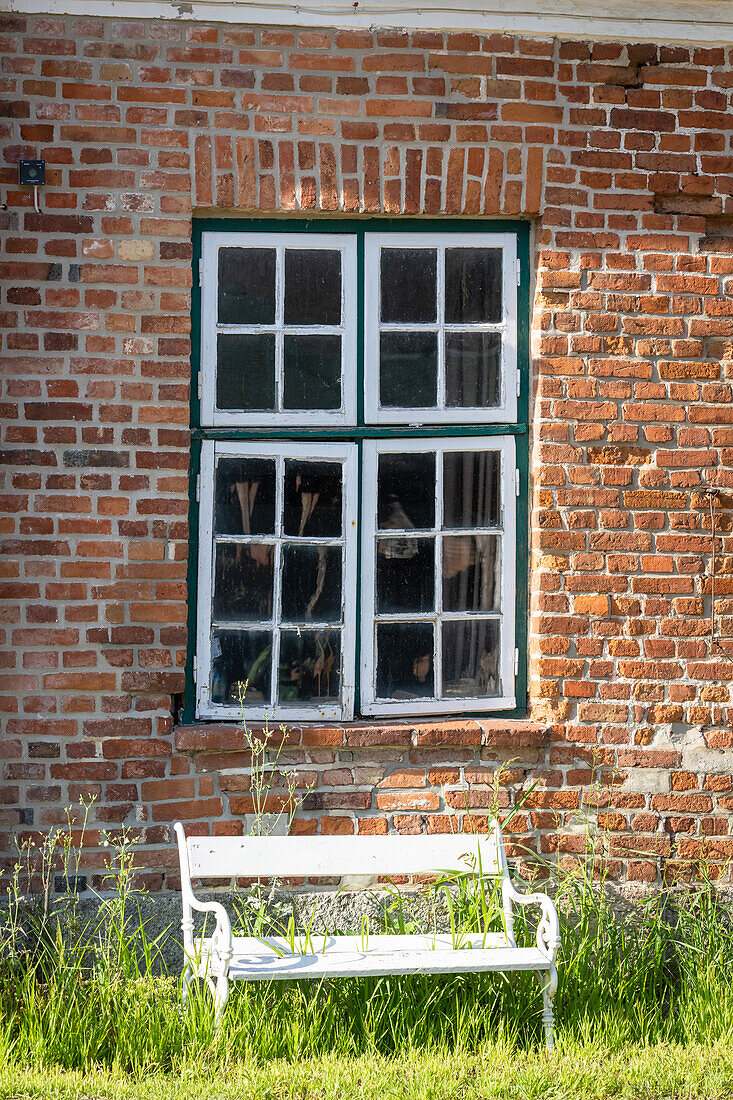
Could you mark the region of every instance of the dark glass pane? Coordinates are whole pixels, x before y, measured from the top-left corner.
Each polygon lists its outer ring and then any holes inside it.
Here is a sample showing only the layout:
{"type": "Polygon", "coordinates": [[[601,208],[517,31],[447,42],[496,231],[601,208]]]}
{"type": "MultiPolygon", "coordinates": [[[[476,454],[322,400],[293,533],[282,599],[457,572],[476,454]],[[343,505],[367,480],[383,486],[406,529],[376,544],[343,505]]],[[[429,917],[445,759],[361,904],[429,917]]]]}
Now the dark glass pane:
{"type": "Polygon", "coordinates": [[[467,611],[496,611],[500,610],[501,580],[500,541],[498,536],[485,534],[448,536],[443,538],[442,576],[443,610],[452,612],[467,611]]]}
{"type": "Polygon", "coordinates": [[[340,547],[303,545],[284,545],[283,550],[282,589],[282,617],[283,621],[298,622],[318,621],[327,622],[340,622],[342,614],[342,556],[340,547]]]}
{"type": "Polygon", "coordinates": [[[443,697],[458,698],[501,695],[499,651],[500,628],[498,620],[485,620],[468,619],[460,621],[443,622],[442,638],[443,697]]]}
{"type": "Polygon", "coordinates": [[[415,697],[432,697],[434,693],[434,672],[433,623],[377,623],[377,664],[376,687],[377,697],[383,699],[407,699],[415,697]]]}
{"type": "Polygon", "coordinates": [[[218,620],[268,620],[272,616],[274,546],[260,543],[216,544],[214,595],[213,600],[213,617],[218,620]]]}
{"type": "Polygon", "coordinates": [[[271,248],[234,248],[220,248],[218,255],[218,323],[223,324],[273,324],[275,320],[275,283],[276,251],[271,248]]]}
{"type": "Polygon", "coordinates": [[[222,410],[273,410],[275,406],[275,335],[261,334],[218,334],[217,342],[216,407],[222,410]]]}
{"type": "Polygon", "coordinates": [[[242,631],[214,630],[212,634],[211,702],[239,706],[238,686],[241,682],[247,702],[270,703],[272,636],[269,631],[242,631]]]}
{"type": "Polygon", "coordinates": [[[340,630],[319,630],[282,631],[280,642],[280,669],[278,697],[280,703],[324,703],[337,701],[340,697],[341,679],[340,630]]]}
{"type": "Polygon", "coordinates": [[[382,322],[412,323],[435,322],[437,318],[436,300],[437,286],[437,253],[436,249],[382,248],[380,260],[380,285],[381,307],[380,314],[382,322]]]}
{"type": "Polygon", "coordinates": [[[399,454],[380,454],[378,461],[378,528],[383,529],[395,529],[432,528],[435,522],[435,452],[399,454]]]}
{"type": "Polygon", "coordinates": [[[285,325],[341,325],[341,253],[337,250],[285,249],[285,276],[284,319],[285,325]]]}
{"type": "Polygon", "coordinates": [[[275,527],[275,460],[262,458],[220,458],[216,467],[214,528],[215,534],[251,534],[256,535],[273,534],[275,527]]]}
{"type": "Polygon", "coordinates": [[[443,524],[444,528],[461,527],[499,526],[501,513],[500,486],[501,457],[498,451],[461,452],[445,452],[444,457],[444,515],[443,524]]]}
{"type": "Polygon", "coordinates": [[[434,590],[435,556],[434,538],[389,538],[378,540],[376,564],[376,613],[426,612],[434,609],[434,590]]]}
{"type": "Polygon", "coordinates": [[[380,406],[385,407],[425,408],[437,406],[437,334],[429,332],[381,332],[380,337],[380,406]]]}
{"type": "Polygon", "coordinates": [[[290,409],[338,409],[341,405],[341,337],[337,335],[285,335],[284,340],[284,380],[283,407],[290,409]]]}
{"type": "Polygon", "coordinates": [[[498,407],[501,403],[501,334],[494,332],[473,332],[447,333],[445,339],[446,403],[447,407],[498,407]]]}
{"type": "Polygon", "coordinates": [[[445,321],[449,324],[480,322],[500,322],[502,318],[502,250],[494,248],[448,248],[445,253],[445,321]]]}
{"type": "Polygon", "coordinates": [[[308,461],[288,459],[285,463],[284,507],[283,526],[286,535],[318,537],[339,537],[342,529],[342,467],[340,463],[308,461]]]}

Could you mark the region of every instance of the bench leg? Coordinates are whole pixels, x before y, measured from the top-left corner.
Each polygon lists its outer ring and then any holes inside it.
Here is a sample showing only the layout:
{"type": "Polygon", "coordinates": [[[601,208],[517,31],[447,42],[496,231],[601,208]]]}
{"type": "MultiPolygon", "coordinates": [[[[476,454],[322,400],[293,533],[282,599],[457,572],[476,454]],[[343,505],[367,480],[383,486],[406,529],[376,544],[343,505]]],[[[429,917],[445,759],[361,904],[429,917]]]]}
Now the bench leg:
{"type": "Polygon", "coordinates": [[[216,985],[214,995],[215,1019],[215,1027],[220,1023],[229,995],[229,982],[227,976],[219,976],[216,980],[216,985]]]}
{"type": "Polygon", "coordinates": [[[181,997],[182,1005],[185,1006],[188,996],[190,986],[194,976],[194,972],[191,964],[187,962],[182,975],[181,984],[181,997]]]}
{"type": "Polygon", "coordinates": [[[547,1050],[554,1048],[554,1021],[553,998],[557,988],[557,975],[554,965],[549,972],[540,972],[543,1001],[542,1022],[544,1030],[547,1050]]]}

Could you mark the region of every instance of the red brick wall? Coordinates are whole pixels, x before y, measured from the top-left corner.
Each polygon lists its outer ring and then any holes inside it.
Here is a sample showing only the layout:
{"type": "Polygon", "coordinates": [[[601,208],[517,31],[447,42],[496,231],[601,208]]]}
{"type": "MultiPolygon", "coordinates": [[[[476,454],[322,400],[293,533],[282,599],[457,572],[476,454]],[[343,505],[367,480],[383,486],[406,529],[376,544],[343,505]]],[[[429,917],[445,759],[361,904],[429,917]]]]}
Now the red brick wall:
{"type": "Polygon", "coordinates": [[[317,31],[6,15],[0,28],[2,238],[0,319],[3,369],[2,604],[2,826],[24,836],[60,821],[65,805],[94,794],[90,840],[124,821],[141,837],[141,860],[156,887],[171,860],[169,822],[180,815],[196,828],[238,829],[248,805],[241,738],[232,727],[173,729],[170,697],[183,691],[186,597],[191,220],[193,210],[532,216],[535,226],[531,705],[527,722],[441,722],[294,730],[288,756],[312,791],[296,825],[301,830],[445,829],[451,805],[486,813],[493,768],[509,760],[501,800],[508,806],[528,780],[543,781],[512,826],[526,845],[572,853],[584,843],[573,814],[585,806],[608,832],[615,874],[648,879],[702,855],[721,868],[733,852],[730,696],[733,638],[710,644],[710,522],[705,488],[717,487],[719,627],[731,631],[731,457],[733,453],[733,188],[731,50],[548,41],[468,34],[317,31]],[[41,215],[16,183],[20,156],[40,156],[48,162],[41,215]]]}

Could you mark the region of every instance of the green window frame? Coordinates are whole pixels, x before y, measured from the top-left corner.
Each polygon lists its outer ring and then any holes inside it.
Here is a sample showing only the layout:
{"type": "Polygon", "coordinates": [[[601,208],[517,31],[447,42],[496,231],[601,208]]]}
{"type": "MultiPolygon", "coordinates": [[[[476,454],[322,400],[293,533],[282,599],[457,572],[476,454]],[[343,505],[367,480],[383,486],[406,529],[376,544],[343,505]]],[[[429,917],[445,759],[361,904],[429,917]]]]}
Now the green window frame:
{"type": "MultiPolygon", "coordinates": [[[[200,502],[197,494],[203,444],[222,442],[356,443],[359,449],[358,496],[362,497],[362,449],[392,440],[455,439],[464,443],[494,437],[512,437],[518,483],[516,496],[514,572],[515,708],[491,710],[491,702],[473,711],[460,710],[462,716],[516,718],[526,715],[529,527],[529,461],[530,227],[528,222],[496,220],[382,218],[338,219],[288,217],[235,219],[223,218],[194,219],[193,232],[191,439],[189,512],[188,603],[188,635],[184,702],[177,719],[184,725],[199,721],[222,721],[222,717],[198,719],[196,711],[196,657],[200,502]],[[351,234],[356,238],[357,304],[356,333],[356,426],[318,426],[287,424],[264,429],[258,425],[202,427],[201,412],[202,287],[200,278],[204,233],[303,234],[305,244],[308,235],[351,234]],[[456,245],[465,234],[511,234],[515,237],[517,262],[516,361],[519,390],[516,400],[516,419],[509,423],[443,422],[416,427],[397,423],[367,423],[365,413],[365,257],[367,236],[374,234],[456,236],[456,245]]],[[[440,718],[440,708],[425,709],[416,698],[407,712],[395,713],[394,718],[440,718]]],[[[358,675],[353,702],[354,719],[389,720],[362,710],[358,675]]],[[[355,667],[360,669],[361,616],[358,599],[355,635],[355,667]]],[[[362,538],[357,539],[356,590],[361,593],[362,538]]],[[[238,710],[232,710],[231,721],[239,718],[238,710]]],[[[447,707],[445,717],[458,716],[447,707]]]]}

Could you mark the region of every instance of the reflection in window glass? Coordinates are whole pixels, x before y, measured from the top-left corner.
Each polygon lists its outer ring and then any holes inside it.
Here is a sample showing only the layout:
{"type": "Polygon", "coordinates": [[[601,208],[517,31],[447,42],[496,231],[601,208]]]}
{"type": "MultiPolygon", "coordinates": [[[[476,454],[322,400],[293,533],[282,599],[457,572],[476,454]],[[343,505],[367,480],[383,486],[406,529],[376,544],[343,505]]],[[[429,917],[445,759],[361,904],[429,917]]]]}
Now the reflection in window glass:
{"type": "Polygon", "coordinates": [[[498,619],[469,619],[448,621],[442,625],[443,690],[446,697],[465,697],[497,696],[501,694],[499,647],[500,628],[498,619]]]}
{"type": "Polygon", "coordinates": [[[284,376],[283,409],[337,409],[341,407],[341,337],[337,335],[286,335],[284,339],[284,376]]]}
{"type": "Polygon", "coordinates": [[[380,260],[380,281],[381,321],[389,323],[431,323],[437,320],[437,253],[436,249],[394,248],[382,248],[380,260]]]}
{"type": "Polygon", "coordinates": [[[489,534],[445,536],[442,543],[442,574],[443,610],[451,612],[500,611],[501,583],[501,563],[498,536],[489,534]]]}
{"type": "Polygon", "coordinates": [[[275,319],[275,286],[276,252],[275,248],[256,248],[224,247],[218,251],[218,324],[273,324],[275,319]]]}
{"type": "Polygon", "coordinates": [[[434,609],[435,571],[435,544],[433,539],[403,537],[399,538],[380,538],[377,543],[376,578],[377,613],[424,612],[434,609]]]}
{"type": "Polygon", "coordinates": [[[494,323],[502,321],[502,250],[497,248],[479,248],[462,247],[445,249],[445,320],[447,324],[484,323],[494,323]]]}
{"type": "Polygon", "coordinates": [[[466,332],[447,332],[445,342],[446,405],[450,407],[467,408],[498,407],[502,403],[501,380],[501,334],[494,332],[466,332]]]}
{"type": "Polygon", "coordinates": [[[337,250],[311,249],[297,249],[287,248],[285,254],[284,321],[286,325],[301,326],[321,325],[340,326],[342,309],[341,294],[341,253],[337,250]]]}
{"type": "Polygon", "coordinates": [[[444,482],[443,487],[444,507],[443,528],[478,527],[494,527],[500,524],[500,487],[501,459],[498,451],[458,451],[444,453],[444,482]]]}
{"type": "Polygon", "coordinates": [[[303,537],[340,537],[342,530],[342,468],[339,463],[317,462],[292,459],[285,459],[285,472],[283,527],[285,535],[303,537]]]}
{"type": "Polygon", "coordinates": [[[272,644],[272,632],[259,630],[225,630],[213,629],[212,634],[212,664],[210,685],[212,702],[229,705],[239,705],[239,684],[247,702],[253,703],[269,701],[271,692],[270,687],[272,644]]]}
{"type": "Polygon", "coordinates": [[[287,544],[283,547],[282,587],[281,605],[283,621],[305,623],[313,621],[328,622],[340,622],[342,613],[342,555],[340,547],[319,545],[287,544]]]}
{"type": "Polygon", "coordinates": [[[403,699],[434,696],[434,624],[425,622],[405,623],[382,622],[377,624],[376,633],[377,651],[376,694],[379,699],[403,699]]]}
{"type": "Polygon", "coordinates": [[[379,455],[378,463],[377,508],[378,529],[403,530],[432,528],[435,524],[435,453],[408,452],[403,454],[385,453],[379,455]]]}
{"type": "Polygon", "coordinates": [[[258,333],[254,334],[218,334],[217,345],[216,405],[220,410],[262,411],[273,410],[275,406],[275,336],[269,334],[258,333]]]}
{"type": "Polygon", "coordinates": [[[337,701],[340,695],[341,669],[340,631],[331,629],[318,630],[283,630],[280,641],[279,702],[283,704],[308,703],[324,703],[337,701]]]}
{"type": "Polygon", "coordinates": [[[258,621],[271,619],[273,604],[273,581],[274,545],[249,542],[245,543],[220,543],[216,544],[213,608],[214,620],[239,620],[258,621]]]}
{"type": "Polygon", "coordinates": [[[380,337],[380,402],[383,407],[435,407],[437,403],[438,347],[437,334],[433,332],[409,331],[405,332],[383,331],[380,337]]]}
{"type": "Polygon", "coordinates": [[[249,535],[262,535],[273,534],[275,529],[275,460],[262,458],[220,458],[217,464],[216,471],[214,523],[214,534],[249,535]]]}

